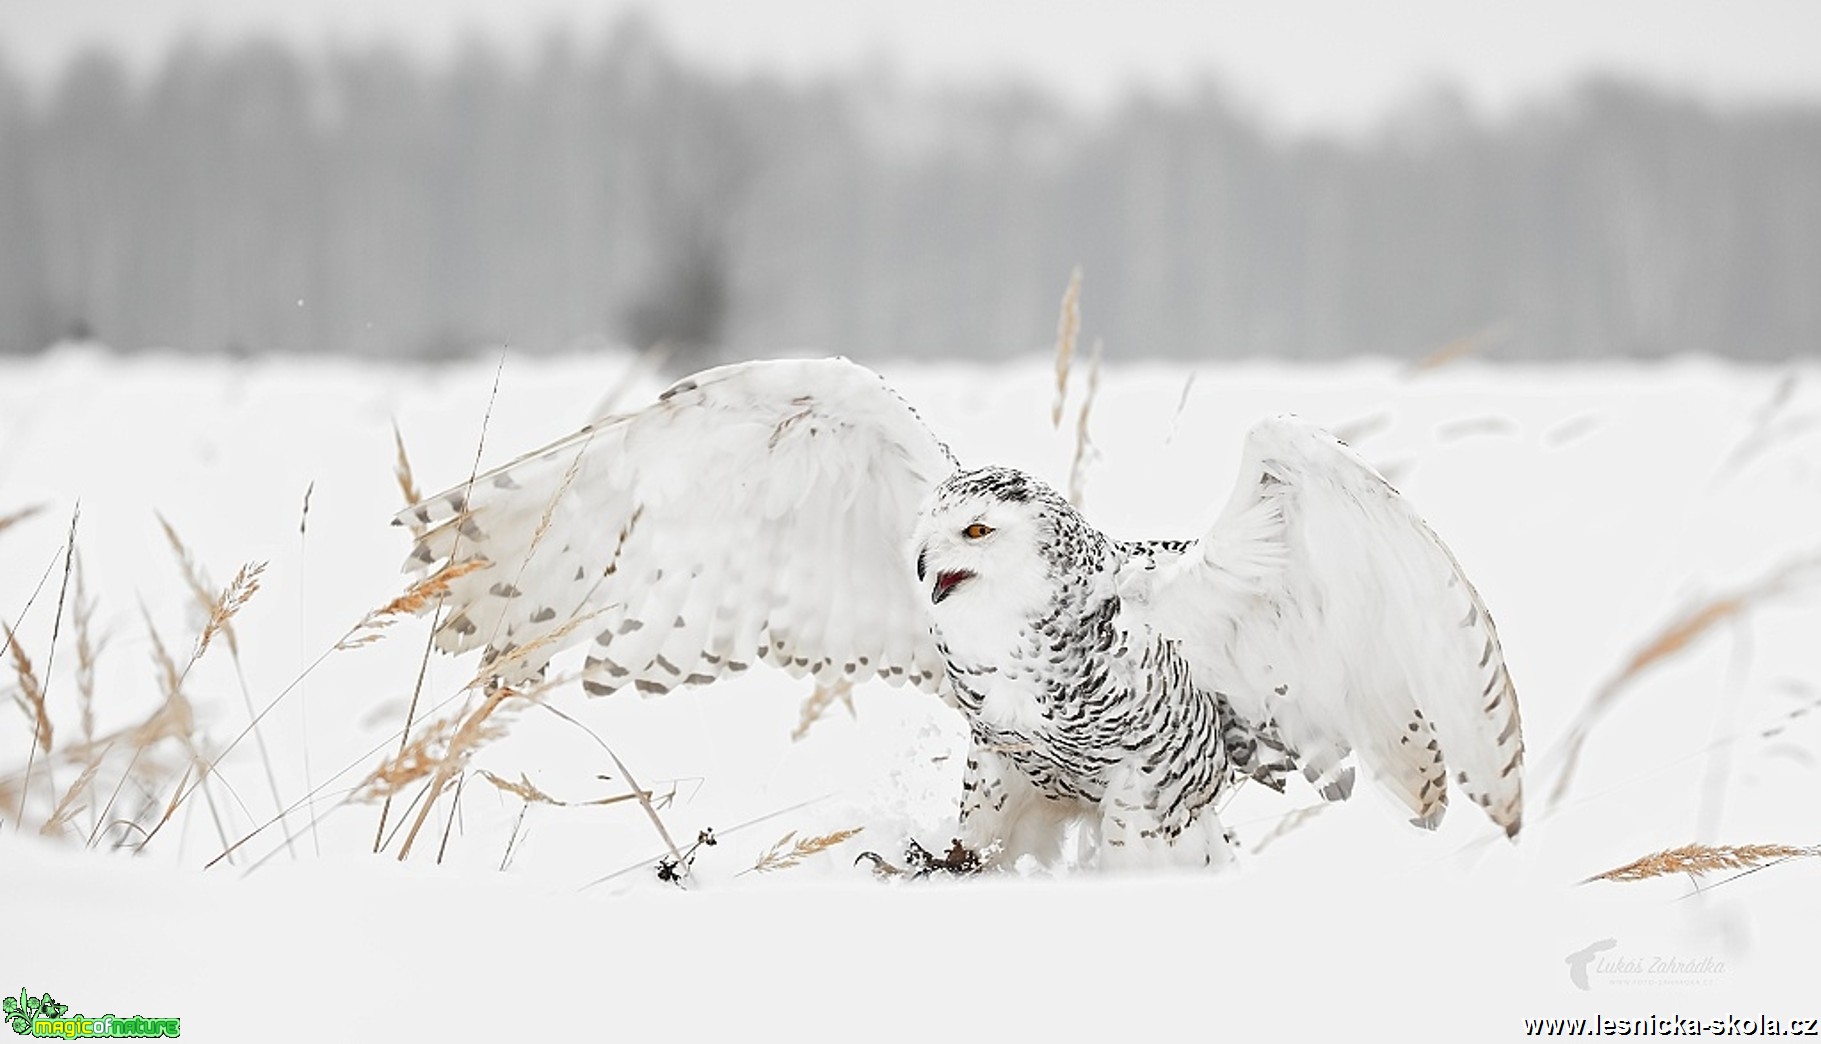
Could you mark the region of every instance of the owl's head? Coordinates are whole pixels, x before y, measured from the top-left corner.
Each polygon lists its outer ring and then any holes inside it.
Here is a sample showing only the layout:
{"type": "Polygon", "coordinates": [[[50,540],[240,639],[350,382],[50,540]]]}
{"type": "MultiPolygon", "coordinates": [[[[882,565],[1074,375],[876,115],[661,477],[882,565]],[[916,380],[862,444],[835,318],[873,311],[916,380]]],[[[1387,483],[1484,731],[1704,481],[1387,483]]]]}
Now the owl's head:
{"type": "Polygon", "coordinates": [[[1022,617],[1047,605],[1057,589],[1059,576],[1066,572],[1066,560],[1086,550],[1073,545],[1097,535],[1066,501],[1045,484],[1015,469],[991,467],[955,473],[935,489],[920,514],[910,547],[920,587],[938,619],[959,623],[1004,612],[1022,617]]]}

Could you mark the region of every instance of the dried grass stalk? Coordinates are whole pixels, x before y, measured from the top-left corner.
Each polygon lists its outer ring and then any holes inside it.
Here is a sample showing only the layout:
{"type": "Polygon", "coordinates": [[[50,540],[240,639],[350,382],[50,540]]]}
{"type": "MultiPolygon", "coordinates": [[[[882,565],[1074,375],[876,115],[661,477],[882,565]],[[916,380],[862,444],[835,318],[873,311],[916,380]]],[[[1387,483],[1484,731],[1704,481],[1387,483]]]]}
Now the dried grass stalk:
{"type": "Polygon", "coordinates": [[[181,572],[195,602],[205,615],[210,614],[215,602],[215,596],[212,585],[187,546],[183,542],[170,522],[160,513],[154,513],[179,564],[181,572]]]}
{"type": "Polygon", "coordinates": [[[167,700],[182,689],[183,675],[176,665],[161,637],[146,608],[142,602],[140,609],[151,642],[154,664],[158,667],[160,684],[167,700]]]}
{"type": "MultiPolygon", "coordinates": [[[[474,457],[464,489],[464,499],[469,497],[479,469],[506,359],[502,348],[483,417],[474,457]]],[[[434,628],[427,638],[418,674],[406,712],[405,722],[400,734],[400,752],[408,745],[417,719],[418,707],[435,633],[434,628]]],[[[381,848],[390,816],[392,795],[386,795],[376,829],[374,848],[376,854],[381,848]]],[[[436,795],[432,794],[414,825],[398,858],[404,858],[436,795]]],[[[456,520],[456,538],[451,552],[460,552],[460,520],[456,520]]],[[[451,553],[451,566],[457,564],[456,555],[451,553]]],[[[439,609],[441,604],[441,596],[436,596],[439,609]]]]}
{"type": "Polygon", "coordinates": [[[98,757],[89,762],[60,798],[47,819],[40,827],[39,831],[42,836],[51,837],[61,835],[72,818],[86,807],[77,805],[76,800],[87,792],[101,765],[101,761],[98,757]]]}
{"type": "Polygon", "coordinates": [[[141,851],[174,815],[177,809],[194,788],[188,786],[191,774],[199,767],[199,763],[193,762],[187,765],[163,811],[149,831],[145,831],[138,847],[141,851]]]}
{"type": "MultiPolygon", "coordinates": [[[[658,813],[658,802],[653,802],[653,792],[642,787],[624,762],[611,747],[593,730],[557,708],[547,703],[541,703],[540,707],[586,734],[612,761],[618,774],[632,789],[631,797],[636,800],[665,846],[674,867],[682,867],[683,876],[687,875],[688,860],[678,847],[658,813]]],[[[667,806],[675,794],[675,788],[659,801],[667,806]]],[[[539,692],[552,686],[552,682],[546,681],[539,688],[539,692]]]]}
{"type": "Polygon", "coordinates": [[[230,583],[210,605],[207,620],[199,638],[196,658],[200,657],[207,652],[213,638],[219,633],[229,644],[232,652],[237,656],[237,649],[230,625],[232,620],[259,590],[259,585],[266,563],[259,562],[243,565],[230,583]]]}
{"type": "Polygon", "coordinates": [[[399,793],[413,784],[428,778],[443,763],[457,723],[453,716],[434,720],[425,726],[400,750],[383,761],[355,788],[355,800],[376,800],[399,793]]]}
{"type": "Polygon", "coordinates": [[[488,567],[491,563],[487,558],[477,556],[458,563],[451,563],[434,573],[417,581],[402,594],[385,605],[372,610],[352,627],[333,647],[333,651],[346,651],[377,642],[384,637],[379,632],[391,626],[398,617],[418,614],[449,594],[453,580],[488,567]]]}
{"type": "Polygon", "coordinates": [[[1821,846],[1802,847],[1777,844],[1751,845],[1714,845],[1690,844],[1645,856],[1630,863],[1593,875],[1581,883],[1599,880],[1614,881],[1635,881],[1675,874],[1698,876],[1722,870],[1748,870],[1788,859],[1821,856],[1821,846]]]}
{"type": "Polygon", "coordinates": [[[1410,364],[1406,372],[1411,375],[1423,373],[1443,368],[1466,358],[1483,353],[1485,349],[1506,339],[1508,335],[1506,324],[1500,322],[1443,344],[1426,356],[1410,364]]]}
{"type": "Polygon", "coordinates": [[[266,563],[250,563],[242,567],[227,587],[217,594],[191,551],[183,542],[170,522],[161,514],[156,514],[157,519],[178,562],[186,583],[205,620],[194,659],[200,657],[218,634],[226,641],[233,655],[238,658],[237,640],[230,622],[258,589],[260,576],[266,567],[266,563]]]}
{"type": "MultiPolygon", "coordinates": [[[[423,753],[415,756],[417,763],[428,770],[431,776],[426,796],[398,854],[401,861],[408,857],[415,840],[437,799],[453,779],[459,777],[476,751],[487,743],[505,734],[509,724],[493,717],[507,701],[515,697],[524,698],[516,690],[502,686],[487,695],[478,707],[466,714],[448,735],[447,743],[423,748],[423,753]]],[[[423,734],[405,746],[401,755],[419,747],[423,740],[423,734]]],[[[402,768],[401,758],[393,758],[394,771],[402,768]]],[[[378,792],[389,798],[396,791],[396,786],[392,791],[378,792]]],[[[433,727],[432,732],[444,731],[433,727]]]]}
{"type": "Polygon", "coordinates": [[[1811,412],[1789,416],[1787,409],[1794,399],[1799,383],[1799,375],[1794,371],[1783,374],[1768,399],[1754,411],[1751,430],[1729,454],[1717,469],[1713,481],[1716,485],[1738,474],[1756,458],[1777,447],[1793,441],[1821,425],[1821,413],[1811,412]]]}
{"type": "MultiPolygon", "coordinates": [[[[509,583],[515,588],[549,530],[559,503],[567,494],[578,474],[587,449],[594,439],[592,433],[571,459],[558,486],[546,504],[531,539],[509,583]]],[[[505,659],[509,662],[527,663],[532,652],[559,640],[596,614],[592,613],[585,618],[572,618],[560,627],[513,650],[505,659]]],[[[496,647],[500,629],[505,625],[506,617],[502,615],[495,619],[494,627],[487,640],[488,649],[496,647]]],[[[637,523],[639,511],[635,510],[627,531],[622,533],[612,561],[616,565],[631,527],[637,523]]],[[[483,670],[468,686],[477,688],[490,676],[489,663],[483,663],[483,670]]]]}
{"type": "Polygon", "coordinates": [[[406,508],[419,504],[424,499],[415,481],[413,472],[399,428],[394,421],[393,428],[396,450],[394,474],[406,508]]]}
{"type": "Polygon", "coordinates": [[[1068,380],[1080,326],[1079,302],[1083,270],[1078,266],[1073,270],[1062,300],[1058,325],[1055,361],[1056,391],[1052,409],[1052,426],[1059,428],[1066,399],[1068,380]]]}
{"type": "Polygon", "coordinates": [[[0,517],[0,533],[14,525],[32,517],[43,511],[47,505],[40,504],[28,507],[0,517]]]}
{"type": "MultiPolygon", "coordinates": [[[[154,642],[159,644],[160,666],[166,673],[166,690],[173,695],[164,709],[179,713],[168,716],[162,726],[183,728],[180,737],[193,756],[200,757],[191,729],[192,718],[186,701],[180,695],[181,682],[219,636],[225,641],[234,663],[256,743],[275,805],[283,807],[272,762],[262,734],[257,730],[258,715],[254,714],[239,655],[237,636],[231,622],[258,591],[266,562],[245,563],[225,588],[214,594],[207,575],[169,521],[160,514],[156,517],[178,561],[186,583],[205,620],[186,665],[172,676],[172,666],[154,632],[154,642]]],[[[300,521],[300,533],[306,530],[310,493],[306,491],[300,521]]],[[[206,784],[206,771],[199,779],[198,785],[206,784]]]]}
{"type": "Polygon", "coordinates": [[[1809,575],[1821,566],[1821,555],[1787,561],[1769,571],[1765,577],[1730,594],[1718,596],[1670,620],[1635,651],[1613,677],[1601,686],[1576,718],[1565,741],[1560,771],[1549,798],[1552,805],[1564,798],[1578,765],[1579,757],[1592,726],[1636,680],[1655,667],[1686,651],[1720,624],[1740,616],[1812,579],[1809,575]]]}
{"type": "Polygon", "coordinates": [[[365,633],[351,633],[332,647],[334,651],[347,651],[359,648],[381,641],[386,636],[376,632],[391,625],[391,620],[362,621],[361,627],[366,629],[365,633]]]}
{"type": "Polygon", "coordinates": [[[535,553],[551,526],[556,509],[571,487],[578,475],[585,455],[593,440],[593,432],[573,455],[558,486],[546,504],[536,528],[519,565],[520,574],[535,553]]]}
{"type": "Polygon", "coordinates": [[[301,502],[299,530],[300,537],[307,537],[307,522],[314,490],[314,481],[312,480],[307,486],[301,502]]]}
{"type": "Polygon", "coordinates": [[[1262,852],[1286,836],[1305,825],[1331,806],[1325,803],[1295,809],[1281,818],[1273,827],[1254,844],[1252,849],[1254,853],[1262,852]]]}
{"type": "Polygon", "coordinates": [[[0,778],[0,808],[7,809],[20,809],[26,796],[23,790],[10,779],[0,778]]]}
{"type": "Polygon", "coordinates": [[[802,706],[798,723],[791,733],[791,740],[801,741],[813,725],[824,717],[829,709],[838,703],[846,709],[850,716],[856,714],[852,698],[852,683],[845,679],[837,679],[832,685],[818,684],[802,706]]]}
{"type": "Polygon", "coordinates": [[[540,650],[562,642],[574,631],[605,612],[609,607],[604,607],[572,617],[557,627],[534,638],[504,655],[482,663],[480,670],[463,688],[482,688],[493,680],[511,671],[522,670],[540,650]]]}
{"type": "Polygon", "coordinates": [[[37,753],[41,747],[48,756],[51,752],[53,731],[47,710],[46,692],[49,679],[53,676],[55,657],[63,620],[75,558],[75,543],[81,508],[79,501],[72,513],[67,540],[63,548],[64,564],[52,626],[44,680],[40,681],[10,625],[5,627],[7,643],[10,648],[18,681],[18,703],[33,722],[33,744],[29,747],[25,771],[20,787],[19,816],[23,819],[37,753]]]}
{"type": "Polygon", "coordinates": [[[1421,373],[1436,370],[1474,354],[1479,348],[1482,342],[1482,337],[1478,335],[1459,338],[1446,343],[1409,365],[1409,373],[1421,373]]]}
{"type": "Polygon", "coordinates": [[[1198,371],[1191,371],[1183,384],[1174,410],[1171,416],[1164,439],[1166,445],[1172,443],[1191,396],[1192,391],[1198,378],[1198,371]]]}
{"type": "Polygon", "coordinates": [[[515,795],[528,804],[546,804],[558,806],[567,806],[567,802],[554,798],[543,791],[530,781],[527,775],[522,772],[517,781],[508,780],[490,771],[483,769],[478,773],[499,790],[515,795]]]}
{"type": "Polygon", "coordinates": [[[98,640],[93,636],[92,620],[98,601],[88,595],[81,555],[76,553],[73,567],[75,598],[72,608],[72,623],[74,628],[77,660],[76,677],[81,732],[85,743],[92,743],[94,738],[94,719],[95,671],[98,659],[106,643],[105,638],[98,640]]]}
{"type": "Polygon", "coordinates": [[[1100,366],[1103,349],[1102,341],[1096,339],[1091,353],[1085,394],[1077,419],[1075,448],[1070,468],[1069,499],[1072,505],[1078,508],[1084,505],[1086,474],[1089,467],[1098,454],[1088,433],[1088,425],[1092,407],[1098,391],[1100,366]]]}
{"type": "MultiPolygon", "coordinates": [[[[213,794],[207,784],[215,763],[224,759],[251,733],[258,746],[275,806],[286,809],[267,750],[258,723],[330,654],[325,651],[261,710],[255,713],[236,649],[234,656],[236,672],[249,717],[246,727],[212,758],[204,756],[195,731],[195,713],[183,691],[184,682],[215,633],[229,633],[224,628],[258,589],[258,578],[265,567],[262,562],[245,566],[225,591],[210,606],[208,620],[186,665],[179,671],[143,604],[139,607],[152,641],[154,662],[159,668],[166,701],[140,724],[88,742],[89,748],[126,738],[134,747],[133,759],[121,781],[123,786],[148,747],[170,737],[176,740],[199,770],[196,784],[186,789],[182,781],[172,799],[172,812],[201,787],[224,850],[206,865],[230,858],[239,845],[264,829],[263,825],[230,846],[213,794]]],[[[107,826],[126,825],[142,830],[141,850],[170,818],[168,813],[148,831],[120,821],[108,821],[107,826]]],[[[249,811],[232,786],[222,781],[243,811],[249,811]]],[[[115,799],[110,796],[103,818],[115,799]]],[[[89,838],[92,845],[100,829],[89,838]]],[[[285,837],[287,850],[292,839],[285,837]]]]}
{"type": "Polygon", "coordinates": [[[1716,625],[1746,610],[1751,605],[1752,593],[1723,597],[1698,607],[1686,615],[1670,622],[1662,631],[1635,652],[1631,658],[1604,689],[1611,690],[1625,684],[1654,665],[1682,651],[1716,625]]]}
{"type": "Polygon", "coordinates": [[[788,832],[764,853],[758,859],[746,872],[764,873],[784,870],[798,866],[808,857],[839,845],[862,832],[864,828],[857,827],[838,831],[815,837],[797,838],[795,831],[788,832]]]}
{"type": "MultiPolygon", "coordinates": [[[[1784,733],[1798,720],[1821,708],[1821,691],[1797,679],[1782,679],[1779,687],[1788,695],[1799,701],[1796,706],[1778,715],[1769,726],[1762,729],[1759,733],[1760,738],[1766,740],[1774,739],[1784,733]]],[[[1809,762],[1805,751],[1798,751],[1805,765],[1809,762]]]]}
{"type": "Polygon", "coordinates": [[[36,747],[47,753],[51,752],[54,733],[46,708],[44,688],[35,671],[33,664],[10,625],[0,625],[4,630],[17,683],[16,700],[33,727],[36,747]]]}
{"type": "Polygon", "coordinates": [[[638,799],[641,795],[630,793],[583,801],[568,801],[556,798],[536,787],[522,771],[517,781],[505,779],[483,768],[478,773],[496,788],[519,797],[528,804],[546,804],[561,807],[605,806],[638,799]]]}
{"type": "Polygon", "coordinates": [[[184,691],[186,671],[178,668],[144,606],[140,606],[152,647],[152,653],[165,699],[158,709],[130,731],[129,738],[136,747],[143,748],[168,738],[180,738],[187,744],[194,730],[194,713],[184,691]]]}
{"type": "Polygon", "coordinates": [[[402,595],[370,614],[369,618],[419,614],[438,599],[449,595],[452,581],[490,566],[491,561],[479,555],[457,563],[452,563],[417,582],[402,595]]]}

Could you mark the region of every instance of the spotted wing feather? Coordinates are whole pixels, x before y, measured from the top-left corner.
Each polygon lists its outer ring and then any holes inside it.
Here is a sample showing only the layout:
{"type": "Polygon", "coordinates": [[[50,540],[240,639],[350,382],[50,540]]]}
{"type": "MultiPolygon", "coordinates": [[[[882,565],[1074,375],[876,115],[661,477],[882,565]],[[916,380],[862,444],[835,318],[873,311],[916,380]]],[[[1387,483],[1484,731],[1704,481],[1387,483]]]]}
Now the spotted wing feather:
{"type": "Polygon", "coordinates": [[[1293,753],[1306,775],[1331,799],[1351,789],[1351,753],[1410,810],[1420,826],[1438,823],[1455,788],[1512,836],[1521,826],[1523,743],[1516,694],[1491,616],[1449,550],[1395,489],[1356,453],[1325,432],[1290,416],[1259,423],[1248,436],[1236,489],[1211,531],[1160,570],[1152,598],[1157,627],[1182,643],[1203,682],[1229,695],[1236,712],[1274,733],[1293,753]]]}
{"type": "Polygon", "coordinates": [[[844,360],[752,362],[710,370],[678,383],[646,409],[605,420],[407,510],[396,519],[419,535],[407,567],[422,569],[471,562],[477,567],[453,578],[434,640],[447,653],[483,648],[483,673],[506,684],[537,676],[564,647],[586,645],[582,683],[594,694],[632,688],[648,695],[708,682],[763,662],[826,682],[880,677],[933,689],[942,672],[925,624],[906,545],[922,498],[955,467],[949,452],[877,374],[844,360]]]}

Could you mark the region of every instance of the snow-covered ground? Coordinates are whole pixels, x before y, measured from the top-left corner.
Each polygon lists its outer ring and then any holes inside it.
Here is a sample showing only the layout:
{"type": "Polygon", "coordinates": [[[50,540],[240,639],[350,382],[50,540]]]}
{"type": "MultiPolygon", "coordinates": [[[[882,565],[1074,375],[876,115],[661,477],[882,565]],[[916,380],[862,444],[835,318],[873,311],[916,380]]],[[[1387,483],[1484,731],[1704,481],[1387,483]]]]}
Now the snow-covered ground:
{"type": "MultiPolygon", "coordinates": [[[[688,891],[655,880],[663,844],[639,805],[530,806],[473,772],[434,808],[408,861],[372,854],[380,807],[348,796],[396,743],[422,666],[422,718],[454,711],[473,663],[425,656],[425,621],[400,622],[369,646],[331,651],[361,618],[405,589],[393,423],[425,493],[459,482],[472,467],[496,372],[493,360],[435,370],[338,362],[129,359],[69,347],[35,360],[0,360],[0,518],[41,503],[45,510],[0,530],[0,613],[42,679],[56,736],[18,803],[31,726],[15,709],[0,720],[0,907],[8,927],[0,991],[48,992],[76,1013],[182,1017],[184,1036],[207,1040],[552,1033],[721,1039],[727,1034],[885,1039],[1194,1034],[1522,1037],[1525,1017],[1821,1018],[1813,977],[1821,862],[1794,861],[1693,893],[1687,878],[1577,885],[1587,875],[1687,842],[1816,844],[1820,697],[1821,577],[1793,566],[1821,554],[1821,366],[1750,370],[1708,361],[1540,369],[1460,362],[1419,374],[1382,361],[1329,366],[1109,364],[1091,406],[1087,514],[1118,536],[1194,536],[1224,502],[1245,427],[1267,413],[1296,412],[1334,428],[1389,474],[1450,544],[1496,615],[1521,698],[1530,753],[1526,829],[1514,846],[1466,807],[1431,834],[1412,829],[1374,792],[1310,816],[1312,793],[1243,793],[1222,816],[1247,846],[1238,871],[1205,877],[1002,876],[958,882],[882,884],[852,865],[856,852],[947,839],[957,784],[959,723],[933,700],[876,685],[791,740],[808,685],[768,673],[655,701],[553,693],[555,713],[523,709],[471,765],[575,803],[627,792],[606,745],[642,785],[668,797],[658,814],[681,844],[712,827],[721,843],[698,851],[688,891]],[[151,628],[180,668],[205,622],[158,520],[162,514],[218,590],[247,562],[267,562],[257,593],[182,679],[200,752],[213,758],[268,703],[259,738],[239,742],[137,857],[138,829],[108,824],[147,809],[150,828],[183,775],[177,739],[164,740],[119,794],[129,742],[104,761],[57,841],[36,834],[81,769],[82,722],[72,591],[52,652],[65,537],[79,501],[76,542],[93,611],[95,735],[143,721],[164,701],[151,628]],[[1679,617],[1740,594],[1627,681],[1593,723],[1567,792],[1552,802],[1567,737],[1597,692],[1679,617]],[[862,834],[791,869],[745,873],[775,842],[862,827],[862,834]],[[275,796],[295,809],[206,871],[203,865],[275,816],[275,796]],[[1570,957],[1607,940],[1576,984],[1570,957]]],[[[1001,369],[891,362],[879,367],[964,461],[1012,463],[1066,485],[1081,383],[1060,431],[1051,426],[1052,360],[1038,357],[1001,369]]],[[[662,387],[622,355],[504,361],[480,457],[493,464],[569,431],[608,405],[637,406],[662,387]]],[[[18,681],[10,657],[0,675],[8,704],[18,681]]]]}

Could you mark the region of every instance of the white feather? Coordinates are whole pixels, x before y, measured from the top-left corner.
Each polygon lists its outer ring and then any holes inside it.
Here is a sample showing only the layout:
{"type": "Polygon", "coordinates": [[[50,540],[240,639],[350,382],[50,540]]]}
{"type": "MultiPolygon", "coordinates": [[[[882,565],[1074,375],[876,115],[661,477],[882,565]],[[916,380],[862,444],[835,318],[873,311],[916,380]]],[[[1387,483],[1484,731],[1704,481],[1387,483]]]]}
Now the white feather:
{"type": "Polygon", "coordinates": [[[452,623],[439,631],[440,647],[453,652],[484,646],[498,651],[561,634],[511,662],[510,682],[534,674],[559,650],[634,625],[591,654],[607,656],[625,673],[589,670],[596,692],[645,680],[645,691],[722,675],[731,663],[752,663],[765,642],[768,658],[800,672],[825,663],[850,679],[916,677],[930,689],[943,674],[903,552],[915,519],[915,506],[955,465],[948,451],[877,375],[843,359],[747,363],[710,370],[681,382],[645,410],[610,418],[401,513],[398,519],[426,529],[409,564],[423,570],[451,557],[485,556],[488,566],[454,580],[448,600],[452,623]],[[568,634],[559,633],[574,617],[601,614],[568,634]]]}
{"type": "Polygon", "coordinates": [[[1274,722],[1314,776],[1333,770],[1335,757],[1350,749],[1427,826],[1440,819],[1449,786],[1458,787],[1510,834],[1520,826],[1522,739],[1515,696],[1491,618],[1448,549],[1382,476],[1333,436],[1290,416],[1261,422],[1249,434],[1233,496],[1196,550],[1162,570],[1150,600],[1153,626],[1182,642],[1203,683],[1228,694],[1237,710],[1257,723],[1274,722]]]}

